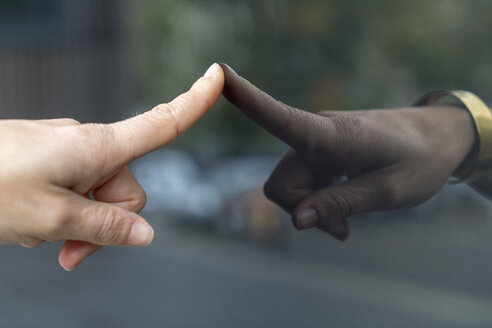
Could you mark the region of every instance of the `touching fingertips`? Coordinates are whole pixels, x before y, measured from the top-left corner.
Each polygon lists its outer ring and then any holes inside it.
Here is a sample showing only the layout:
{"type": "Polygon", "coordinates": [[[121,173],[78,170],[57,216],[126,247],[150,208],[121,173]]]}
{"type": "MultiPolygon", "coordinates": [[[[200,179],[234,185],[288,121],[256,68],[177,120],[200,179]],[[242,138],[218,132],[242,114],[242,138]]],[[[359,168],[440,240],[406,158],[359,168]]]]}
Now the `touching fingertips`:
{"type": "Polygon", "coordinates": [[[205,73],[203,77],[208,78],[208,77],[212,77],[218,74],[221,69],[220,65],[219,65],[216,63],[215,63],[211,65],[205,73]]]}

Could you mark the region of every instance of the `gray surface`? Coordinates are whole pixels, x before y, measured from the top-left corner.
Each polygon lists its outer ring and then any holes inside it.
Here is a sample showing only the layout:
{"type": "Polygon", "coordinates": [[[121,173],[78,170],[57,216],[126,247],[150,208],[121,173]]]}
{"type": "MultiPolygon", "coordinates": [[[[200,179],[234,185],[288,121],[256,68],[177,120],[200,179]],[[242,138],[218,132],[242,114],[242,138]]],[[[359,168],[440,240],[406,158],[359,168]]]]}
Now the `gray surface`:
{"type": "Polygon", "coordinates": [[[348,242],[342,244],[317,231],[298,233],[291,229],[283,246],[270,247],[173,224],[156,215],[146,215],[156,228],[156,239],[149,248],[107,248],[92,257],[73,273],[67,273],[57,266],[57,245],[44,245],[33,250],[6,246],[0,247],[1,266],[0,271],[0,327],[327,327],[492,327],[492,229],[486,215],[489,208],[484,206],[480,215],[460,212],[460,208],[444,202],[430,210],[421,209],[415,213],[395,212],[385,215],[352,219],[353,233],[348,242]]]}

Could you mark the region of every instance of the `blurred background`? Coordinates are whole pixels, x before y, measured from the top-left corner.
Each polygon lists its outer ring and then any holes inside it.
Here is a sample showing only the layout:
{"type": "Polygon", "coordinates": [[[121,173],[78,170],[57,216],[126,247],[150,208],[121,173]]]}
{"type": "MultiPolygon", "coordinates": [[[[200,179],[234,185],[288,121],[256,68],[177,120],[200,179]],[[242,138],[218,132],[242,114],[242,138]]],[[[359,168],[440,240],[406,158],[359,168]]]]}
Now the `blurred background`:
{"type": "MultiPolygon", "coordinates": [[[[143,214],[155,228],[155,241],[147,248],[106,248],[91,257],[72,273],[65,273],[57,264],[58,244],[46,244],[31,250],[13,246],[0,246],[0,327],[486,327],[492,327],[492,204],[464,185],[446,186],[435,198],[417,208],[355,217],[351,219],[352,235],[344,244],[319,231],[296,232],[287,215],[265,199],[260,188],[287,147],[250,122],[222,99],[198,124],[171,145],[135,161],[130,167],[148,193],[148,204],[143,214]]],[[[490,40],[492,1],[431,0],[318,1],[310,0],[180,0],[0,0],[0,118],[45,118],[72,117],[84,122],[114,122],[140,113],[183,92],[214,62],[225,62],[270,94],[289,104],[313,111],[407,106],[424,93],[433,89],[471,89],[492,105],[492,44],[490,40]]]]}

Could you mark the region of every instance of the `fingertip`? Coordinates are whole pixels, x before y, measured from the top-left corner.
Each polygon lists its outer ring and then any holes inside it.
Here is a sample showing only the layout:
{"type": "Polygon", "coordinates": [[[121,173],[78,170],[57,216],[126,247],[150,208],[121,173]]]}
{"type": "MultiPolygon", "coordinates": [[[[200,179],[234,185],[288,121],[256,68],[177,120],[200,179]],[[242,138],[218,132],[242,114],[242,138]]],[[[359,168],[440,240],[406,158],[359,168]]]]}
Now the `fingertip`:
{"type": "Polygon", "coordinates": [[[342,242],[346,241],[348,238],[350,234],[350,230],[347,222],[345,221],[341,221],[343,222],[330,222],[326,224],[319,226],[319,229],[323,231],[328,233],[338,240],[342,242]]]}
{"type": "Polygon", "coordinates": [[[251,90],[255,90],[252,84],[247,80],[243,78],[231,67],[225,63],[221,63],[220,66],[224,74],[224,87],[222,92],[225,98],[233,104],[243,110],[244,103],[244,98],[250,98],[251,90]]]}
{"type": "Polygon", "coordinates": [[[133,223],[131,227],[130,232],[124,245],[131,246],[147,246],[153,241],[154,235],[154,230],[144,219],[140,219],[133,223]]]}
{"type": "Polygon", "coordinates": [[[343,230],[343,231],[331,234],[338,240],[342,242],[345,242],[348,238],[350,234],[348,226],[343,230]]]}
{"type": "Polygon", "coordinates": [[[67,272],[69,272],[73,271],[73,268],[71,268],[65,267],[60,261],[60,266],[67,272]]]}
{"type": "Polygon", "coordinates": [[[220,65],[216,63],[213,63],[207,70],[203,76],[205,78],[209,78],[214,77],[218,75],[222,69],[220,65]]]}
{"type": "Polygon", "coordinates": [[[64,247],[63,246],[59,253],[58,258],[59,265],[65,270],[65,271],[70,272],[77,266],[72,263],[70,263],[69,257],[66,253],[66,251],[64,247]]]}
{"type": "Polygon", "coordinates": [[[87,242],[70,240],[67,240],[62,246],[60,250],[58,258],[60,266],[65,270],[69,272],[75,269],[83,260],[97,251],[102,246],[92,244],[87,242]]]}
{"type": "Polygon", "coordinates": [[[237,85],[240,80],[240,75],[226,63],[221,63],[220,66],[222,69],[224,76],[224,87],[222,93],[231,103],[236,104],[238,97],[234,95],[237,91],[237,85]]]}
{"type": "Polygon", "coordinates": [[[225,77],[224,72],[222,68],[218,63],[213,63],[207,70],[204,75],[195,82],[190,89],[191,90],[199,91],[204,97],[208,99],[206,105],[203,109],[205,112],[213,106],[220,96],[223,90],[225,81],[225,77]]]}
{"type": "Polygon", "coordinates": [[[317,212],[314,208],[310,207],[308,207],[295,212],[292,218],[293,225],[294,225],[296,229],[301,231],[304,230],[312,228],[316,226],[317,226],[318,222],[319,221],[317,212]]]}
{"type": "Polygon", "coordinates": [[[220,63],[220,66],[222,69],[226,78],[232,74],[237,76],[238,75],[228,64],[224,63],[220,63]]]}
{"type": "Polygon", "coordinates": [[[227,70],[232,70],[232,68],[226,63],[223,62],[219,64],[224,71],[227,70]]]}

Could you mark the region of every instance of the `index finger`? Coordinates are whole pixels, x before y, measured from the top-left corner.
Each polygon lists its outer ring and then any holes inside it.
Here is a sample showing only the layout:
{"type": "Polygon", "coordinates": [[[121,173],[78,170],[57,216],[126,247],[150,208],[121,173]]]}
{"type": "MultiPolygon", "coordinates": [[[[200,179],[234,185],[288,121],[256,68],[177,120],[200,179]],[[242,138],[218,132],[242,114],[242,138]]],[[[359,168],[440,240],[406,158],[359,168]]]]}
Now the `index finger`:
{"type": "Polygon", "coordinates": [[[223,94],[227,100],[237,107],[251,119],[271,133],[291,146],[298,149],[310,144],[320,123],[320,119],[317,115],[291,107],[273,98],[236,73],[232,68],[225,64],[220,64],[224,72],[225,80],[223,94]]]}
{"type": "Polygon", "coordinates": [[[169,103],[159,105],[147,112],[123,121],[101,126],[105,133],[100,133],[106,138],[110,138],[106,144],[108,148],[105,154],[115,166],[123,165],[136,158],[140,157],[169,143],[189,128],[214,105],[221,93],[224,81],[223,72],[218,64],[214,64],[207,71],[204,76],[197,80],[188,92],[182,94],[169,103]]]}

